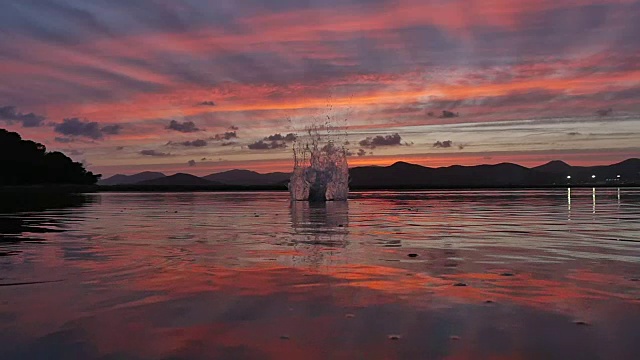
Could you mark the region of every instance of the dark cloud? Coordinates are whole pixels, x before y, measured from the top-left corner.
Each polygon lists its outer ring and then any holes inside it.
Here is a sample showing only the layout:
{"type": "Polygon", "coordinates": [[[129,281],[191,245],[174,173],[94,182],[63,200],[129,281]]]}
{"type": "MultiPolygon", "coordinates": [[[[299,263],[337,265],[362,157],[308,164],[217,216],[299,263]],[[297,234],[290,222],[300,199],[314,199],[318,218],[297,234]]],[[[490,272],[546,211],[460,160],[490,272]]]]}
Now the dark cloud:
{"type": "MultiPolygon", "coordinates": [[[[68,137],[86,137],[95,140],[100,140],[106,135],[116,135],[120,133],[122,126],[117,124],[102,126],[102,128],[98,122],[92,122],[75,118],[66,118],[60,123],[54,125],[54,131],[68,137]]],[[[74,139],[66,138],[56,138],[56,141],[61,142],[70,142],[74,139]]]]}
{"type": "Polygon", "coordinates": [[[213,138],[212,136],[211,140],[218,141],[229,140],[237,138],[237,134],[236,131],[230,131],[220,134],[216,134],[213,138]]]}
{"type": "Polygon", "coordinates": [[[360,141],[359,144],[360,146],[370,148],[372,149],[381,146],[396,146],[403,145],[401,136],[397,132],[396,134],[381,136],[383,135],[379,135],[374,137],[368,137],[360,141]]]}
{"type": "Polygon", "coordinates": [[[38,127],[44,125],[45,117],[31,113],[26,114],[18,112],[15,106],[5,106],[0,108],[0,119],[10,124],[17,122],[21,123],[22,127],[38,127]]]}
{"type": "Polygon", "coordinates": [[[215,102],[211,101],[204,101],[199,103],[200,106],[216,106],[215,102]]]}
{"type": "Polygon", "coordinates": [[[230,125],[232,126],[229,126],[229,130],[234,131],[235,131],[239,130],[239,127],[234,125],[230,125]]]}
{"type": "Polygon", "coordinates": [[[450,111],[446,110],[443,110],[441,116],[440,114],[440,118],[452,118],[459,117],[459,113],[454,113],[450,111]]]}
{"type": "Polygon", "coordinates": [[[56,137],[55,136],[54,141],[61,143],[69,143],[74,142],[74,139],[70,138],[62,137],[56,137]]]}
{"type": "Polygon", "coordinates": [[[188,162],[188,166],[190,166],[191,167],[196,166],[196,161],[194,160],[189,160],[188,162]]]}
{"type": "Polygon", "coordinates": [[[276,134],[268,136],[263,139],[265,141],[277,141],[292,142],[296,140],[297,136],[293,133],[289,133],[285,135],[279,134],[281,133],[276,133],[276,134]]]}
{"type": "Polygon", "coordinates": [[[124,146],[119,146],[115,148],[119,151],[124,150],[124,146]]]}
{"type": "Polygon", "coordinates": [[[359,149],[357,153],[357,155],[361,157],[366,155],[367,154],[366,150],[362,149],[359,149]]]}
{"type": "Polygon", "coordinates": [[[246,146],[252,150],[265,150],[280,149],[285,148],[287,147],[286,143],[277,141],[268,141],[260,140],[246,146]]]}
{"type": "Polygon", "coordinates": [[[226,141],[219,144],[222,146],[234,146],[239,144],[236,142],[230,141],[226,141]]]}
{"type": "Polygon", "coordinates": [[[173,156],[169,153],[161,152],[154,150],[141,150],[139,153],[142,155],[146,156],[161,157],[166,157],[173,156]]]}
{"type": "Polygon", "coordinates": [[[123,127],[122,126],[118,124],[113,124],[115,125],[107,125],[102,127],[101,130],[103,134],[114,135],[115,135],[119,134],[123,127]]]}
{"type": "Polygon", "coordinates": [[[436,141],[433,145],[434,148],[448,148],[452,147],[453,143],[451,140],[448,140],[444,141],[436,141]]]}
{"type": "Polygon", "coordinates": [[[72,136],[87,137],[96,140],[103,138],[103,133],[98,123],[85,121],[78,118],[68,118],[63,120],[63,122],[54,126],[54,131],[61,134],[68,136],[72,136]]]}
{"type": "Polygon", "coordinates": [[[198,139],[196,140],[191,141],[175,142],[170,142],[166,144],[169,145],[179,145],[187,147],[204,147],[208,145],[208,143],[206,140],[198,139]]]}
{"type": "Polygon", "coordinates": [[[201,131],[202,130],[198,128],[193,121],[188,121],[182,122],[182,123],[175,120],[171,120],[169,124],[167,125],[166,129],[172,130],[185,133],[188,133],[201,131]]]}
{"type": "Polygon", "coordinates": [[[568,133],[567,134],[567,135],[572,136],[582,135],[581,134],[580,132],[570,132],[568,133]]]}
{"type": "Polygon", "coordinates": [[[607,108],[609,109],[600,109],[596,111],[596,114],[599,116],[603,117],[611,115],[613,113],[613,109],[611,108],[607,108]]]}

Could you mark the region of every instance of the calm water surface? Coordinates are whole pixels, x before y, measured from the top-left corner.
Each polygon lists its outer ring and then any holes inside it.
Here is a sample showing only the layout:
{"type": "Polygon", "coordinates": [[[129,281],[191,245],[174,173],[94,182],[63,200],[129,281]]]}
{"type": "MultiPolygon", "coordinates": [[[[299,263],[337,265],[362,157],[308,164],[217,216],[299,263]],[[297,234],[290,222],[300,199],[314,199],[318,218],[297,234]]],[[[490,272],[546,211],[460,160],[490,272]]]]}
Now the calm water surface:
{"type": "Polygon", "coordinates": [[[4,201],[0,216],[0,352],[1,359],[177,359],[378,359],[397,358],[640,359],[640,189],[567,189],[531,191],[382,192],[353,194],[348,203],[306,204],[291,206],[285,193],[111,193],[57,197],[49,201],[19,197],[4,201]]]}

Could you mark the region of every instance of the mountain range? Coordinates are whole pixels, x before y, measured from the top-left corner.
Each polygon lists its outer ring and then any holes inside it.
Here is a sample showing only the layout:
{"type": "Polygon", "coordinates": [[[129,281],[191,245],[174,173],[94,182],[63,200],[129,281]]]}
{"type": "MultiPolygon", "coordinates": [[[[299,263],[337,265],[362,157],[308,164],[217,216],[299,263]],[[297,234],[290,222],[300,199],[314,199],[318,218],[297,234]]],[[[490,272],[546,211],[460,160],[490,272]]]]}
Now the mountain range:
{"type": "MultiPolygon", "coordinates": [[[[389,166],[373,166],[355,167],[350,169],[350,188],[395,188],[466,187],[535,186],[598,183],[625,183],[640,184],[640,159],[632,158],[616,164],[590,167],[572,166],[562,161],[556,160],[540,166],[529,168],[511,163],[503,163],[491,165],[462,166],[458,165],[435,168],[404,162],[397,162],[389,166]]],[[[276,172],[263,174],[248,170],[240,170],[236,169],[200,177],[191,174],[179,173],[168,176],[159,172],[144,172],[132,175],[119,174],[100,181],[98,185],[172,186],[271,186],[278,187],[287,185],[290,173],[276,172]]]]}

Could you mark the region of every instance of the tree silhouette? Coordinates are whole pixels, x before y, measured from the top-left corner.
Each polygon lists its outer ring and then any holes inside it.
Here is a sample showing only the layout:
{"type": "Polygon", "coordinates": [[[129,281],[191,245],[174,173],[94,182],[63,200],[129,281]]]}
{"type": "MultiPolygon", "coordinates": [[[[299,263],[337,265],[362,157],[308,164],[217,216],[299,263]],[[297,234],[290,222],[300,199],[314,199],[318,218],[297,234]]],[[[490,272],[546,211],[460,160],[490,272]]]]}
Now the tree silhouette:
{"type": "Polygon", "coordinates": [[[59,184],[95,184],[101,176],[86,170],[81,163],[73,161],[61,152],[47,152],[46,147],[42,144],[29,140],[23,140],[18,133],[8,131],[0,128],[0,185],[59,184]]]}

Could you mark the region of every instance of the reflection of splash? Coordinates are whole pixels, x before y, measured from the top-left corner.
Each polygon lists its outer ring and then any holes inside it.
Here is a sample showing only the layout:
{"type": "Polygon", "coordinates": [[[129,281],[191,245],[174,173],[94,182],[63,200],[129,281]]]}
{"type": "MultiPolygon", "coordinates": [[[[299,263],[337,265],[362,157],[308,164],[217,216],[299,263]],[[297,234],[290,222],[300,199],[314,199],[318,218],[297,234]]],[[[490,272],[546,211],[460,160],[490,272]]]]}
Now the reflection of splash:
{"type": "Polygon", "coordinates": [[[307,202],[292,202],[290,210],[291,212],[291,225],[294,231],[294,235],[289,245],[295,246],[297,250],[301,251],[304,255],[300,259],[303,263],[318,265],[322,263],[327,263],[324,255],[331,255],[336,248],[345,248],[348,243],[347,239],[348,233],[348,202],[323,202],[319,203],[307,202]]]}
{"type": "Polygon", "coordinates": [[[326,233],[337,232],[342,233],[347,231],[345,229],[348,225],[348,202],[342,202],[314,203],[302,202],[293,202],[290,208],[292,220],[292,226],[297,233],[326,233]]]}
{"type": "Polygon", "coordinates": [[[295,233],[299,237],[303,238],[296,242],[343,247],[346,245],[346,236],[348,233],[348,202],[342,202],[312,203],[304,202],[293,202],[291,206],[291,223],[295,233]]]}

